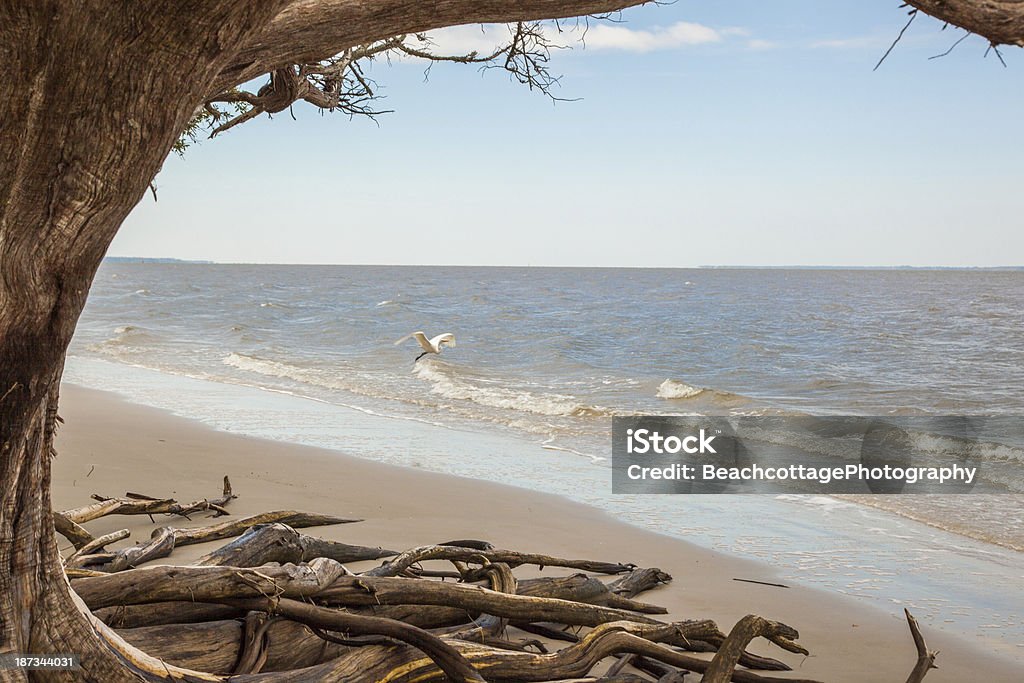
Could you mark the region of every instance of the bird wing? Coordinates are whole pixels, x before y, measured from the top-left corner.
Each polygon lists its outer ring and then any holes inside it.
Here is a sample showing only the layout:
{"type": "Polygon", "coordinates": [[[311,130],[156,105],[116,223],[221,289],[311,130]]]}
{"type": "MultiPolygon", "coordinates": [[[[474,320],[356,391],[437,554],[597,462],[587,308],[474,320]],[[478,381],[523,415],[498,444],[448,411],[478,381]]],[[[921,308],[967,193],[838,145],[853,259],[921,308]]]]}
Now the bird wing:
{"type": "Polygon", "coordinates": [[[417,331],[403,337],[395,342],[396,346],[414,337],[424,351],[434,351],[430,344],[430,342],[422,331],[417,331]]]}
{"type": "Polygon", "coordinates": [[[433,338],[428,342],[431,346],[440,350],[442,343],[451,347],[456,347],[456,342],[454,334],[450,333],[444,333],[433,338]]]}

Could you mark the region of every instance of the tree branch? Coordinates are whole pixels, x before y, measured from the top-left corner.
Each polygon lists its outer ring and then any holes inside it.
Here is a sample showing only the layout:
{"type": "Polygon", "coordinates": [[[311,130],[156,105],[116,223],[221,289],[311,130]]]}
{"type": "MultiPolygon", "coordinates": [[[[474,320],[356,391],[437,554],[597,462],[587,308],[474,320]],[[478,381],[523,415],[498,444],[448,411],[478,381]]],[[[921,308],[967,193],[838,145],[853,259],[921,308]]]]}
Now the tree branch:
{"type": "Polygon", "coordinates": [[[359,45],[370,44],[402,34],[416,34],[450,26],[480,23],[511,23],[564,18],[611,12],[631,6],[645,4],[645,0],[458,0],[441,3],[425,3],[412,0],[378,0],[374,2],[351,0],[296,0],[280,12],[260,34],[241,48],[232,63],[222,70],[213,83],[212,94],[233,88],[276,69],[292,64],[319,62],[359,45]]]}
{"type": "Polygon", "coordinates": [[[908,0],[908,4],[938,19],[984,37],[993,45],[1015,45],[1024,48],[1024,0],[908,0]]]}

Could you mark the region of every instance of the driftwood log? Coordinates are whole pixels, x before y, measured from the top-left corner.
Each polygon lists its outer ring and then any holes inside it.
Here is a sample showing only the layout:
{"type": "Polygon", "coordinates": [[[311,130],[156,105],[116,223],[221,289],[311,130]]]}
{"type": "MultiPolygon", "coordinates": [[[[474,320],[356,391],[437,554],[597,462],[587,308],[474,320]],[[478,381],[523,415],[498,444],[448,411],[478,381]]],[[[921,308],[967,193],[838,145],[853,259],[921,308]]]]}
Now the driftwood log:
{"type": "MultiPolygon", "coordinates": [[[[572,681],[592,683],[680,683],[699,674],[701,683],[814,683],[803,679],[775,677],[766,672],[791,670],[785,662],[746,651],[751,641],[760,637],[788,652],[807,655],[793,627],[755,615],[744,616],[726,636],[712,620],[663,621],[664,608],[635,598],[673,580],[667,572],[626,563],[564,558],[497,548],[487,541],[464,539],[398,551],[342,543],[300,533],[296,529],[361,521],[354,519],[294,511],[274,511],[195,528],[156,527],[147,541],[112,550],[130,535],[126,529],[95,537],[81,525],[107,515],[168,515],[184,518],[203,511],[218,517],[231,515],[225,507],[236,497],[226,476],[222,496],[186,503],[131,493],[115,498],[94,495],[94,504],[53,514],[57,528],[75,547],[65,555],[65,570],[74,590],[102,628],[113,627],[124,640],[164,662],[170,679],[254,682],[270,681],[423,682],[483,682],[572,681]],[[139,566],[171,555],[177,546],[233,538],[188,566],[139,566]],[[575,573],[519,580],[512,571],[524,565],[571,570],[575,573]],[[348,570],[347,563],[384,560],[361,574],[348,570]],[[604,675],[594,675],[602,661],[610,663],[604,675]]],[[[935,664],[914,617],[905,613],[919,657],[906,683],[919,683],[935,664]]]]}

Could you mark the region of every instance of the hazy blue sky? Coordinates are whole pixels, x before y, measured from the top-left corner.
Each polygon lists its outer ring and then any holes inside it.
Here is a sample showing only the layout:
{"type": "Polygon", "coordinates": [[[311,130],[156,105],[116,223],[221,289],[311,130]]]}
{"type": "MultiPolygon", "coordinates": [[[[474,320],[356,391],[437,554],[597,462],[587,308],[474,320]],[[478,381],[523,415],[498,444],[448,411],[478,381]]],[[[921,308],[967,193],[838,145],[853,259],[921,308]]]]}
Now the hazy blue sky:
{"type": "MultiPolygon", "coordinates": [[[[1021,50],[1005,49],[1006,69],[976,36],[965,40],[947,58],[928,60],[954,43],[963,33],[921,15],[877,73],[871,70],[908,18],[897,0],[682,0],[674,5],[626,10],[622,23],[591,31],[587,48],[556,53],[553,69],[564,75],[561,95],[583,100],[555,104],[516,85],[497,69],[481,75],[474,66],[436,65],[425,83],[422,64],[378,65],[373,70],[394,112],[373,123],[296,107],[295,116],[263,117],[189,150],[185,159],[170,158],[157,179],[159,202],[146,195],[115,241],[111,254],[251,262],[642,266],[690,266],[706,264],[955,265],[1024,265],[1024,203],[1020,167],[1024,142],[1021,50]]],[[[476,28],[456,30],[438,39],[454,47],[487,40],[476,28]]]]}

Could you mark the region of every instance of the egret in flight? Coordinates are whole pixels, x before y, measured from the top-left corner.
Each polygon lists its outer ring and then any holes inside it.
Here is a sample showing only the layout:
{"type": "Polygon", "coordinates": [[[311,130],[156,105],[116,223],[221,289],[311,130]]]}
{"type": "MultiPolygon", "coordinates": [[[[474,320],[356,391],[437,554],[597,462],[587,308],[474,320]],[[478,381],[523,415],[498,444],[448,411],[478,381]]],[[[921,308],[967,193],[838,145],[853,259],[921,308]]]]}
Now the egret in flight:
{"type": "Polygon", "coordinates": [[[430,353],[436,354],[440,354],[444,345],[455,347],[456,343],[454,334],[450,333],[444,333],[428,339],[423,331],[417,331],[402,338],[395,342],[396,347],[411,338],[416,339],[423,351],[414,361],[414,363],[424,356],[430,353]]]}

